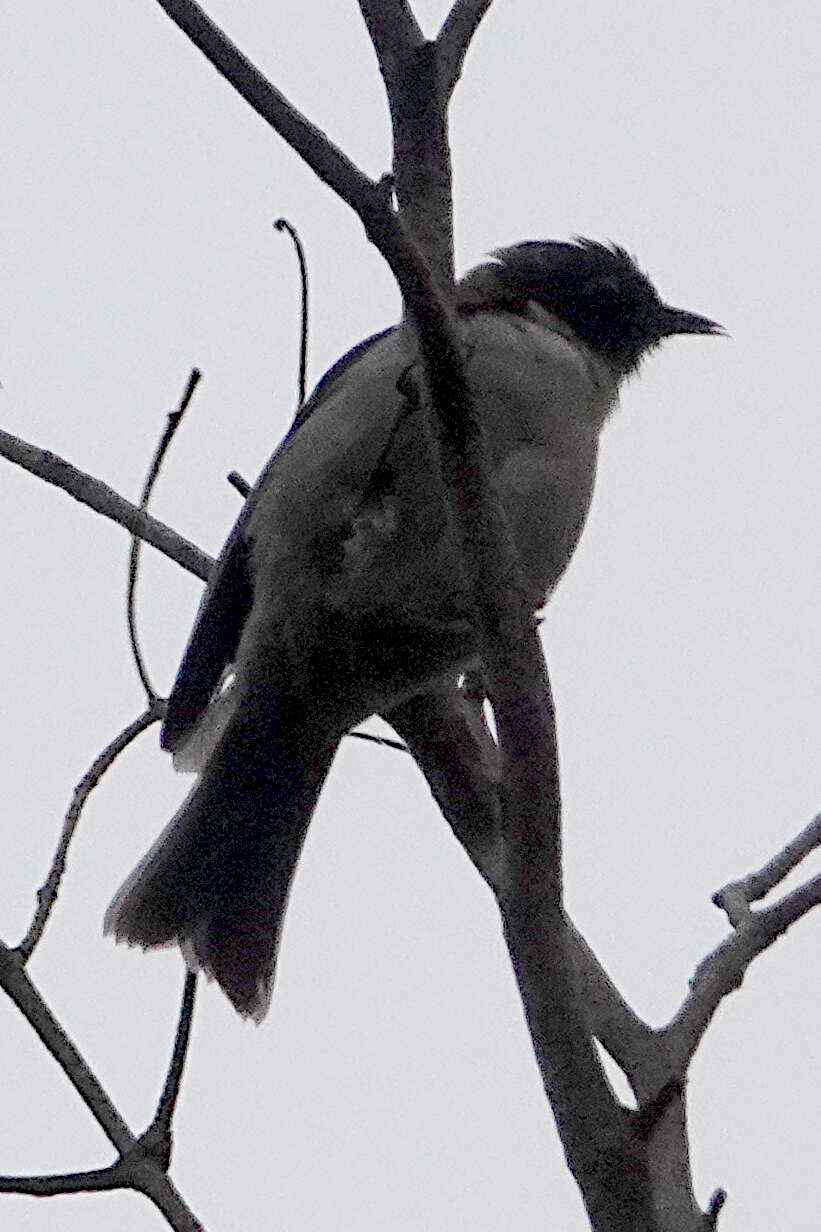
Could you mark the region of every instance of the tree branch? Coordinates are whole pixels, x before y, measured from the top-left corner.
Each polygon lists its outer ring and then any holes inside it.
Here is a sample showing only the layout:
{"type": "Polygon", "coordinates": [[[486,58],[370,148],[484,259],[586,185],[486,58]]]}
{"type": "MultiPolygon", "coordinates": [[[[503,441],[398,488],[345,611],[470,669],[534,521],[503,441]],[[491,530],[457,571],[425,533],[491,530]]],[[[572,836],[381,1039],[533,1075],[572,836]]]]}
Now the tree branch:
{"type": "Polygon", "coordinates": [[[450,12],[444,21],[437,37],[439,70],[441,85],[447,97],[451,95],[460,77],[468,48],[483,18],[491,6],[492,0],[455,0],[450,12]]]}
{"type": "Polygon", "coordinates": [[[138,1147],[137,1141],[78,1050],[54,1017],[49,1008],[25,971],[20,954],[0,943],[0,985],[18,1008],[69,1079],[77,1092],[120,1155],[124,1155],[138,1147]]]}
{"type": "Polygon", "coordinates": [[[571,1168],[582,1190],[594,1228],[628,1229],[645,1209],[647,1196],[642,1149],[631,1135],[626,1116],[612,1096],[581,1014],[562,906],[559,779],[554,714],[548,677],[532,616],[521,592],[516,556],[502,514],[489,494],[482,432],[448,310],[437,295],[424,262],[415,259],[411,246],[384,244],[417,328],[433,410],[434,449],[444,482],[444,501],[462,549],[481,638],[481,658],[486,670],[502,756],[502,829],[505,865],[500,903],[506,936],[540,1070],[571,1168]]]}
{"type": "Polygon", "coordinates": [[[287,234],[291,240],[297,256],[300,275],[301,301],[301,318],[298,381],[298,408],[304,404],[306,397],[308,338],[308,327],[309,297],[307,265],[303,246],[296,228],[283,216],[273,222],[274,229],[287,234]]]}
{"type": "MultiPolygon", "coordinates": [[[[485,724],[480,697],[457,687],[455,682],[443,681],[437,689],[418,694],[385,713],[383,717],[400,733],[427,780],[437,804],[478,871],[498,897],[506,891],[503,876],[505,868],[498,789],[501,781],[500,753],[485,724]]],[[[577,989],[590,1033],[598,1039],[631,1081],[639,1100],[655,1097],[669,1074],[654,1030],[629,1006],[586,941],[568,917],[567,926],[577,989]]]]}
{"type": "Polygon", "coordinates": [[[318,177],[362,217],[370,202],[381,207],[383,195],[379,185],[368,177],[285,97],[245,56],[194,0],[157,0],[158,4],[214,66],[220,74],[281,137],[298,153],[318,177]]]}
{"type": "Polygon", "coordinates": [[[499,751],[486,728],[481,705],[452,682],[442,682],[440,687],[413,696],[383,715],[402,737],[425,777],[438,806],[480,874],[496,895],[502,892],[504,865],[502,846],[500,805],[498,790],[501,772],[499,751]]]}
{"type": "Polygon", "coordinates": [[[389,98],[396,85],[403,66],[409,54],[426,41],[407,0],[357,0],[376,54],[380,70],[383,76],[389,98]]]}
{"type": "Polygon", "coordinates": [[[785,896],[770,908],[750,912],[737,926],[735,931],[710,953],[699,965],[690,981],[691,992],[663,1032],[676,1072],[684,1073],[722,999],[740,987],[749,964],[773,944],[788,929],[821,902],[821,874],[785,896]]]}
{"type": "MultiPolygon", "coordinates": [[[[442,476],[444,507],[463,551],[466,574],[471,581],[482,655],[497,726],[502,763],[501,822],[503,853],[499,899],[507,939],[543,1080],[559,1127],[567,1158],[597,1232],[632,1232],[651,1223],[646,1144],[610,1092],[580,1007],[570,941],[563,912],[558,758],[552,696],[534,620],[520,591],[516,558],[504,518],[489,495],[482,431],[466,378],[457,329],[449,307],[452,291],[450,166],[445,123],[446,101],[438,74],[438,45],[423,42],[413,47],[389,91],[394,127],[394,172],[401,219],[392,212],[385,188],[367,179],[269,84],[192,2],[158,2],[238,90],[340,195],[357,210],[367,234],[393,270],[418,334],[431,408],[432,450],[442,476]]],[[[478,24],[478,9],[460,3],[453,14],[452,32],[478,24]]]]}
{"type": "MultiPolygon", "coordinates": [[[[163,461],[201,378],[200,370],[193,368],[176,410],[168,413],[165,428],[155,450],[142,490],[139,505],[141,512],[146,510],[163,461]]],[[[136,619],[136,591],[140,557],[141,537],[134,535],[132,541],[129,562],[126,608],[129,637],[136,668],[150,705],[158,696],[150,680],[140,647],[136,619]]]]}
{"type": "Polygon", "coordinates": [[[796,837],[760,869],[739,880],[727,884],[713,896],[713,902],[725,911],[732,925],[738,928],[749,915],[749,907],[752,902],[760,900],[785,878],[804,858],[821,845],[821,814],[818,814],[796,837]]]}
{"type": "Polygon", "coordinates": [[[162,1093],[151,1125],[141,1139],[144,1146],[155,1147],[161,1154],[166,1170],[169,1165],[171,1146],[171,1126],[179,1094],[184,1067],[188,1049],[195,1005],[197,975],[196,971],[187,971],[173,1051],[162,1093]]]}
{"type": "Polygon", "coordinates": [[[42,936],[58,894],[67,859],[68,850],[87,799],[117,758],[139,734],[164,716],[166,703],[154,697],[145,712],[116,736],[99,755],[75,788],[72,801],[66,814],[60,839],[46,880],[37,893],[38,904],[31,924],[24,938],[15,949],[22,962],[27,963],[42,936]]]}
{"type": "Polygon", "coordinates": [[[168,1178],[160,1173],[157,1168],[144,1161],[139,1164],[127,1159],[121,1159],[109,1167],[77,1173],[21,1177],[0,1177],[0,1193],[17,1194],[44,1197],[90,1192],[101,1192],[119,1189],[131,1189],[146,1195],[161,1212],[174,1232],[204,1232],[203,1226],[192,1213],[168,1178]]]}
{"type": "Polygon", "coordinates": [[[661,1061],[656,1033],[629,1005],[604,968],[584,937],[568,918],[568,927],[579,996],[583,1005],[587,1026],[628,1078],[639,1102],[656,1096],[666,1076],[666,1067],[661,1061]]]}
{"type": "Polygon", "coordinates": [[[149,1198],[176,1232],[203,1232],[202,1227],[167,1176],[162,1165],[131,1132],[89,1066],[58,1022],[25,971],[19,953],[0,943],[0,985],[25,1017],[46,1048],[50,1052],[121,1157],[111,1168],[59,1177],[0,1178],[0,1192],[30,1193],[45,1196],[63,1193],[120,1187],[135,1189],[149,1198]]]}
{"type": "Polygon", "coordinates": [[[104,483],[51,452],[32,445],[0,429],[0,455],[48,483],[60,488],[76,500],[122,526],[201,579],[206,581],[214,563],[213,559],[175,531],[125,499],[104,483]]]}
{"type": "Polygon", "coordinates": [[[30,1176],[0,1176],[0,1193],[45,1197],[87,1192],[103,1192],[127,1187],[127,1165],[121,1160],[109,1167],[76,1173],[30,1176]]]}

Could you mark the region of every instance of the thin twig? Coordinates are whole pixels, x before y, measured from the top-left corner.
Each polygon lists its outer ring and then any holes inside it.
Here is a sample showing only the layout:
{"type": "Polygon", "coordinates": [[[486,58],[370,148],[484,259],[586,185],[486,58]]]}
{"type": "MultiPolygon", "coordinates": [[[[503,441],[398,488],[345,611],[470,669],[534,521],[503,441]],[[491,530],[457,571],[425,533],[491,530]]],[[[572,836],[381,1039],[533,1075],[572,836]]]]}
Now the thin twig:
{"type": "Polygon", "coordinates": [[[174,1232],[204,1232],[204,1227],[183,1200],[172,1183],[153,1162],[143,1157],[139,1159],[121,1159],[109,1167],[76,1173],[20,1177],[0,1177],[0,1193],[46,1197],[89,1192],[104,1192],[122,1189],[129,1189],[147,1196],[161,1212],[174,1232]]]}
{"type": "Polygon", "coordinates": [[[124,1155],[138,1146],[138,1142],[92,1071],[49,1008],[25,971],[19,950],[13,950],[0,943],[0,985],[18,1008],[71,1082],[77,1092],[120,1155],[124,1155]]]}
{"type": "Polygon", "coordinates": [[[46,881],[37,892],[37,907],[31,924],[25,936],[15,950],[23,964],[27,963],[42,936],[57,897],[67,858],[68,850],[78,824],[84,806],[89,796],[116,759],[140,733],[164,716],[165,702],[153,697],[144,713],[126,727],[103,749],[75,788],[71,803],[66,813],[60,838],[46,881]]]}
{"type": "Polygon", "coordinates": [[[348,736],[371,742],[404,752],[410,752],[407,745],[400,741],[394,739],[360,731],[352,731],[347,733],[348,736]]]}
{"type": "Polygon", "coordinates": [[[708,1228],[713,1229],[717,1226],[719,1215],[727,1199],[727,1193],[723,1188],[717,1188],[711,1196],[705,1217],[708,1228]]]}
{"type": "Polygon", "coordinates": [[[238,471],[232,471],[226,477],[229,484],[246,500],[252,489],[251,486],[238,471]]]}
{"type": "Polygon", "coordinates": [[[163,1170],[160,1164],[132,1133],[87,1063],[55,1017],[24,969],[20,954],[0,943],[0,985],[24,1016],[43,1044],[52,1055],[121,1157],[112,1168],[67,1177],[1,1178],[0,1191],[38,1194],[42,1196],[73,1191],[60,1182],[75,1180],[74,1193],[84,1189],[109,1189],[120,1185],[141,1192],[162,1212],[174,1232],[202,1232],[203,1225],[198,1221],[163,1170]],[[87,1185],[81,1178],[88,1178],[87,1185]]]}
{"type": "Polygon", "coordinates": [[[135,534],[197,577],[207,580],[214,563],[211,557],[166,525],[125,499],[107,485],[52,452],[33,445],[0,429],[0,455],[48,483],[60,488],[76,500],[135,534]]]}
{"type": "Polygon", "coordinates": [[[172,1056],[164,1086],[152,1123],[141,1139],[143,1146],[152,1151],[163,1161],[166,1171],[170,1163],[171,1145],[171,1126],[180,1088],[190,1037],[195,1001],[197,972],[187,971],[182,1001],[172,1056]]]}
{"type": "Polygon", "coordinates": [[[305,403],[307,376],[308,322],[309,299],[307,267],[303,246],[295,228],[285,217],[280,217],[273,223],[274,229],[287,232],[293,243],[299,264],[301,288],[301,319],[298,394],[298,406],[300,407],[305,403]]]}
{"type": "MultiPolygon", "coordinates": [[[[163,460],[201,378],[201,372],[195,368],[191,372],[187,385],[176,410],[168,414],[165,429],[154,453],[141,494],[139,507],[143,512],[147,509],[153,488],[159,473],[163,460]]],[[[135,610],[135,598],[140,556],[141,540],[137,535],[133,535],[129,560],[127,599],[127,621],[131,648],[137,670],[150,704],[159,696],[151,684],[139,644],[135,610]]]]}
{"type": "Polygon", "coordinates": [[[0,1193],[28,1195],[42,1197],[88,1192],[101,1192],[128,1187],[129,1165],[121,1160],[105,1168],[75,1173],[32,1176],[0,1176],[0,1193]]]}

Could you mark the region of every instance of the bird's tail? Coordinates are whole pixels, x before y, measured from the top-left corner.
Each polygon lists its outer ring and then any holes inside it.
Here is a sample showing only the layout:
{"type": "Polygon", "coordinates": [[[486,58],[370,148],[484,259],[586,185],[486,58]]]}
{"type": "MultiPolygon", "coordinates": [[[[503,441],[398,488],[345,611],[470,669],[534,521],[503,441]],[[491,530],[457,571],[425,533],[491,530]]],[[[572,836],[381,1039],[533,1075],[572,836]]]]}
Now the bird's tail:
{"type": "Polygon", "coordinates": [[[269,1005],[280,932],[290,887],[307,828],[338,745],[296,721],[280,722],[273,707],[249,706],[237,708],[195,787],[157,841],[116,894],[105,916],[105,931],[124,941],[148,948],[179,943],[188,961],[216,979],[239,1013],[261,1020],[269,1005]]]}

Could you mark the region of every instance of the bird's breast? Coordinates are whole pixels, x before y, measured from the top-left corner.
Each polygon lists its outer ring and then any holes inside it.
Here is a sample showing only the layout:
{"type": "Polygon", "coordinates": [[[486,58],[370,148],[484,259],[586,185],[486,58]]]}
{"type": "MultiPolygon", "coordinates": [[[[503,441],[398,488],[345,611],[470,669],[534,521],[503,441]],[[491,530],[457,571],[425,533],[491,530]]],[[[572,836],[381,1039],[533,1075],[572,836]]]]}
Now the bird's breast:
{"type": "MultiPolygon", "coordinates": [[[[441,486],[416,406],[411,404],[402,378],[415,357],[408,328],[403,327],[382,338],[344,371],[286,446],[264,483],[249,530],[256,590],[266,596],[266,606],[289,622],[313,605],[367,622],[378,613],[392,613],[407,621],[408,628],[462,626],[470,616],[470,594],[461,557],[442,504],[441,486]]],[[[474,314],[463,325],[467,373],[485,432],[492,489],[507,516],[534,608],[542,603],[568,563],[585,521],[592,493],[599,429],[616,396],[612,378],[586,349],[540,322],[499,312],[474,314]]]]}

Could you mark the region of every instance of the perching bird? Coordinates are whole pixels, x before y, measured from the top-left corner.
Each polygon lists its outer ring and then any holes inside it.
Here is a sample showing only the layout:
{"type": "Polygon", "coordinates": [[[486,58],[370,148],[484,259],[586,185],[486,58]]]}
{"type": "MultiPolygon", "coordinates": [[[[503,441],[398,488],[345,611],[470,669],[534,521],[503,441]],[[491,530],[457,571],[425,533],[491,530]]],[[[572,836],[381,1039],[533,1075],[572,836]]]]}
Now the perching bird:
{"type": "MultiPolygon", "coordinates": [[[[249,496],[209,581],[168,705],[160,742],[182,763],[203,760],[195,786],[165,830],[116,895],[106,915],[106,931],[145,948],[178,942],[188,961],[216,979],[239,1012],[260,1019],[268,1007],[284,909],[306,831],[338,744],[350,727],[476,663],[477,634],[459,554],[449,533],[408,373],[419,360],[413,327],[405,322],[356,346],[324,376],[249,496]]],[[[600,430],[616,402],[619,384],[668,335],[720,333],[714,321],[663,304],[649,281],[624,250],[581,239],[573,243],[529,242],[499,250],[459,284],[459,323],[467,373],[485,432],[492,484],[510,525],[526,594],[534,612],[543,605],[572,557],[591,503],[600,430]]]]}

